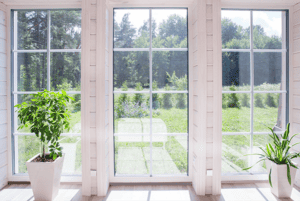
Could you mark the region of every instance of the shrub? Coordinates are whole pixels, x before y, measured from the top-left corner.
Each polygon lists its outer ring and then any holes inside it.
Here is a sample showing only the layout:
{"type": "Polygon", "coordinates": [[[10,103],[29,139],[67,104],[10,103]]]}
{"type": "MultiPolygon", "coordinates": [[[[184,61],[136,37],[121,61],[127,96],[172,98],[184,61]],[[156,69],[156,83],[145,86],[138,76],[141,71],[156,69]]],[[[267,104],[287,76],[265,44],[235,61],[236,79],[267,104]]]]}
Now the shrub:
{"type": "MultiPolygon", "coordinates": [[[[166,109],[168,109],[172,108],[172,94],[170,93],[164,93],[162,96],[163,107],[166,109]]],[[[167,84],[166,83],[165,91],[169,91],[170,89],[169,85],[167,84]]]]}
{"type": "MultiPolygon", "coordinates": [[[[144,99],[144,95],[140,93],[136,93],[135,95],[134,93],[134,99],[133,97],[134,102],[141,106],[142,103],[144,99]]],[[[135,90],[138,91],[142,91],[143,89],[143,88],[140,82],[137,82],[136,85],[135,90]]]]}
{"type": "Polygon", "coordinates": [[[270,107],[277,107],[273,96],[272,95],[268,93],[266,96],[265,102],[265,106],[266,105],[270,107]]]}
{"type": "Polygon", "coordinates": [[[249,94],[242,94],[241,99],[241,105],[244,107],[250,107],[250,99],[249,94]]]}
{"type": "Polygon", "coordinates": [[[227,94],[222,94],[222,107],[223,109],[227,108],[227,104],[228,96],[227,94]]]}
{"type": "MultiPolygon", "coordinates": [[[[153,93],[152,96],[152,102],[153,100],[152,105],[153,109],[158,109],[160,107],[160,103],[158,94],[157,93],[153,93]]],[[[155,81],[153,81],[152,85],[152,89],[153,91],[157,91],[158,89],[157,82],[155,81]]]]}
{"type": "MultiPolygon", "coordinates": [[[[238,97],[236,93],[231,93],[230,95],[229,93],[228,99],[227,106],[231,108],[240,108],[240,105],[238,97]]],[[[230,88],[230,91],[236,91],[236,88],[233,84],[230,88]]]]}
{"type": "MultiPolygon", "coordinates": [[[[168,80],[174,86],[176,90],[182,91],[187,90],[187,75],[184,76],[180,78],[177,77],[175,71],[174,71],[171,77],[167,72],[168,80]]],[[[187,105],[186,94],[182,93],[175,95],[176,101],[176,107],[180,109],[182,109],[186,108],[187,105]]]]}
{"type": "MultiPolygon", "coordinates": [[[[119,97],[118,101],[116,102],[120,105],[124,102],[128,102],[130,101],[128,96],[129,95],[125,94],[122,93],[119,97]]],[[[127,81],[125,81],[122,85],[121,90],[124,91],[128,91],[127,81]]]]}
{"type": "Polygon", "coordinates": [[[138,105],[140,104],[136,102],[136,103],[125,101],[127,102],[123,102],[121,105],[116,105],[115,108],[115,117],[118,118],[141,118],[149,115],[149,111],[145,103],[141,103],[141,105],[138,105]]]}
{"type": "Polygon", "coordinates": [[[263,99],[262,94],[255,94],[254,99],[255,97],[255,102],[254,105],[255,103],[255,107],[264,108],[263,99]]]}

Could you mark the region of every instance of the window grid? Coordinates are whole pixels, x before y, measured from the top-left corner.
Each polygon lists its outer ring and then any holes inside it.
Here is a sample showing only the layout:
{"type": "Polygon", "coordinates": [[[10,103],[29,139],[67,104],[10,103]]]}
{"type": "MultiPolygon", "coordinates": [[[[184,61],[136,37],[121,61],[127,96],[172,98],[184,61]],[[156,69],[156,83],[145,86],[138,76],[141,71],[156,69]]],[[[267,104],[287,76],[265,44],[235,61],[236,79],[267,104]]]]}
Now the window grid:
{"type": "MultiPolygon", "coordinates": [[[[13,81],[13,89],[12,93],[14,98],[13,106],[15,106],[18,102],[18,95],[27,94],[34,94],[42,91],[18,91],[17,72],[18,64],[17,59],[18,53],[47,53],[47,89],[49,92],[51,87],[50,72],[51,67],[50,62],[51,62],[50,57],[50,53],[55,52],[67,52],[65,53],[74,52],[81,52],[81,49],[51,49],[51,10],[47,9],[47,49],[20,50],[18,50],[18,11],[13,11],[14,20],[13,21],[13,48],[12,52],[13,58],[13,70],[14,74],[13,81]]],[[[18,136],[35,136],[35,133],[18,133],[17,129],[18,127],[16,122],[18,121],[17,115],[16,108],[13,107],[14,113],[13,118],[14,119],[13,124],[13,131],[12,136],[13,134],[14,150],[14,162],[13,166],[15,175],[19,173],[18,154],[18,136]]],[[[81,133],[62,133],[61,136],[66,136],[70,137],[75,136],[81,136],[81,133]]],[[[81,91],[66,91],[67,94],[81,94],[81,91]]],[[[53,91],[56,92],[58,91],[53,91]]]]}
{"type": "MultiPolygon", "coordinates": [[[[269,132],[254,132],[254,123],[253,125],[254,117],[254,94],[259,94],[278,93],[282,95],[282,110],[281,108],[282,115],[281,120],[282,118],[282,130],[286,124],[286,97],[287,93],[286,86],[286,55],[287,51],[286,46],[286,12],[282,10],[282,49],[254,49],[253,44],[253,10],[250,10],[250,49],[222,49],[222,52],[246,52],[250,53],[250,91],[223,91],[222,89],[222,94],[245,93],[250,94],[250,132],[222,132],[222,136],[235,135],[250,135],[250,154],[253,154],[253,135],[266,135],[271,133],[269,132]],[[254,53],[262,53],[267,51],[268,53],[275,52],[282,53],[282,78],[281,82],[283,90],[277,91],[258,91],[254,90],[254,53]]],[[[253,161],[253,156],[249,156],[250,158],[250,165],[252,165],[257,161],[253,161]]],[[[283,134],[285,131],[275,131],[276,134],[283,134]]],[[[248,172],[253,173],[252,168],[248,172]]],[[[242,174],[244,173],[239,173],[242,174]]]]}
{"type": "MultiPolygon", "coordinates": [[[[164,175],[156,175],[152,173],[153,162],[152,157],[152,152],[153,148],[152,143],[152,137],[155,136],[187,136],[188,138],[189,134],[187,133],[158,133],[152,134],[152,116],[153,108],[152,103],[153,93],[157,93],[184,94],[189,94],[188,90],[184,91],[152,91],[152,80],[153,82],[152,75],[152,52],[157,51],[178,51],[189,52],[188,48],[152,48],[152,8],[149,8],[149,48],[113,48],[113,52],[118,52],[141,51],[149,51],[149,91],[114,91],[113,89],[113,94],[137,94],[139,93],[150,94],[150,102],[149,100],[150,107],[150,111],[149,115],[150,121],[150,134],[134,133],[114,133],[114,136],[150,136],[150,169],[149,174],[132,174],[134,175],[126,174],[117,174],[118,177],[154,177],[152,176],[159,177],[164,175]]],[[[187,161],[187,175],[189,175],[189,161],[187,161]]],[[[168,174],[168,176],[187,176],[185,175],[176,175],[168,174]]],[[[114,168],[114,172],[116,175],[116,166],[114,168]]],[[[189,147],[187,149],[187,154],[188,152],[189,147]]],[[[189,83],[187,87],[189,89],[189,83]]],[[[116,160],[114,155],[114,161],[116,160]]],[[[186,103],[189,104],[189,101],[186,103]]],[[[115,166],[115,162],[114,162],[114,166],[115,166]]],[[[115,139],[114,142],[115,144],[115,139]]]]}

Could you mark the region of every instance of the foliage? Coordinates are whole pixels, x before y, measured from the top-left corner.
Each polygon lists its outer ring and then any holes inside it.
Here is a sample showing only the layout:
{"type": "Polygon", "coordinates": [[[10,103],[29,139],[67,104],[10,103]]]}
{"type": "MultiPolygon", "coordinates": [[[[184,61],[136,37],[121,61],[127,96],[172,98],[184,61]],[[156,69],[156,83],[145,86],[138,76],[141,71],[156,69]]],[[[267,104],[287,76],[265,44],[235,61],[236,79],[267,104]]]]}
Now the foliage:
{"type": "Polygon", "coordinates": [[[265,104],[270,107],[277,107],[273,96],[269,93],[268,92],[266,99],[265,100],[265,104]]]}
{"type": "Polygon", "coordinates": [[[222,94],[222,107],[223,109],[227,108],[228,96],[228,94],[222,94]]]}
{"type": "MultiPolygon", "coordinates": [[[[172,82],[173,88],[174,86],[176,91],[177,90],[182,91],[187,90],[187,75],[183,76],[185,77],[178,78],[176,75],[175,70],[172,75],[171,77],[167,71],[168,80],[171,84],[172,82]]],[[[186,108],[187,104],[187,95],[184,93],[177,93],[176,95],[175,93],[176,103],[176,107],[179,108],[186,108]]]]}
{"type": "Polygon", "coordinates": [[[127,102],[124,102],[120,105],[116,105],[114,111],[116,119],[117,118],[141,118],[149,115],[148,109],[145,103],[141,103],[141,106],[137,101],[136,103],[125,101],[127,102]]]}
{"type": "MultiPolygon", "coordinates": [[[[238,97],[236,93],[230,93],[228,97],[228,98],[227,106],[230,108],[240,108],[239,98],[238,97]]],[[[233,84],[230,88],[230,91],[236,91],[236,88],[233,84]]]]}
{"type": "MultiPolygon", "coordinates": [[[[135,93],[134,96],[133,102],[134,100],[134,102],[139,104],[140,105],[143,103],[144,99],[143,95],[144,96],[142,93],[135,93]]],[[[140,82],[137,82],[136,85],[135,90],[138,91],[142,91],[143,89],[143,87],[142,87],[140,82]]]]}
{"type": "MultiPolygon", "coordinates": [[[[158,94],[159,93],[153,93],[152,96],[153,101],[152,104],[153,109],[158,109],[160,106],[160,100],[158,94]]],[[[157,82],[154,80],[152,84],[152,89],[153,91],[157,91],[158,89],[157,82]]]]}
{"type": "Polygon", "coordinates": [[[250,99],[249,94],[242,94],[241,97],[242,95],[241,100],[241,105],[244,107],[250,107],[250,99]]]}
{"type": "Polygon", "coordinates": [[[264,108],[265,107],[263,103],[263,99],[262,94],[258,94],[260,93],[254,95],[255,100],[254,101],[254,103],[255,107],[264,108]]]}
{"type": "MultiPolygon", "coordinates": [[[[169,109],[172,108],[172,94],[170,93],[164,93],[162,96],[162,100],[163,106],[165,109],[169,109]]],[[[170,89],[169,85],[167,84],[166,83],[165,91],[169,91],[170,89]]]]}
{"type": "MultiPolygon", "coordinates": [[[[300,134],[294,134],[289,140],[290,127],[290,123],[288,123],[287,128],[283,135],[281,133],[280,138],[279,138],[272,128],[269,128],[272,133],[268,136],[272,139],[272,143],[267,144],[265,150],[261,147],[259,147],[262,152],[261,154],[257,153],[258,154],[250,154],[252,155],[256,155],[260,156],[260,160],[257,163],[250,167],[246,168],[243,170],[247,170],[251,168],[258,163],[262,161],[269,160],[275,163],[280,165],[285,164],[287,165],[287,176],[290,186],[291,182],[290,167],[298,168],[292,161],[292,159],[300,157],[300,153],[290,153],[289,150],[293,147],[298,144],[300,144],[300,142],[295,144],[291,145],[290,144],[293,138],[300,134]]],[[[269,173],[269,182],[272,188],[272,183],[271,178],[272,166],[269,173]]]]}
{"type": "Polygon", "coordinates": [[[67,95],[65,91],[55,93],[45,90],[43,92],[39,92],[33,95],[34,99],[32,99],[30,103],[25,102],[16,105],[18,114],[18,118],[20,119],[20,124],[19,129],[30,126],[30,132],[34,133],[40,140],[42,144],[43,148],[42,152],[42,156],[45,160],[45,144],[51,143],[50,144],[49,148],[50,152],[50,156],[55,160],[58,155],[62,157],[62,149],[59,144],[58,140],[64,128],[68,130],[70,129],[69,124],[70,119],[69,118],[69,111],[66,107],[68,101],[74,99],[67,95]]]}
{"type": "MultiPolygon", "coordinates": [[[[119,106],[120,105],[125,102],[129,102],[129,99],[128,94],[124,93],[122,93],[119,98],[117,102],[118,102],[119,106]]],[[[122,91],[128,91],[127,82],[126,80],[122,85],[122,91]]]]}

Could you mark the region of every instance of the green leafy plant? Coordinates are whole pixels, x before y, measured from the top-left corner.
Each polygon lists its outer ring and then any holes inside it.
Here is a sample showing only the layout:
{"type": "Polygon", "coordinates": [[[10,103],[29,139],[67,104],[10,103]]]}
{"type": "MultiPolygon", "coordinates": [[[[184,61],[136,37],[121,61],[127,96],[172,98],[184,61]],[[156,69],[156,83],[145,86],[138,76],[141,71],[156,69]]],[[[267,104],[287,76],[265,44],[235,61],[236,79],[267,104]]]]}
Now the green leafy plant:
{"type": "MultiPolygon", "coordinates": [[[[239,102],[239,99],[236,93],[231,93],[230,95],[229,93],[227,105],[229,108],[240,108],[241,106],[239,102]]],[[[236,91],[236,86],[232,85],[230,88],[230,91],[236,91]]]]}
{"type": "MultiPolygon", "coordinates": [[[[172,94],[170,93],[164,93],[162,96],[163,107],[166,109],[168,109],[172,108],[172,94]]],[[[169,85],[167,84],[166,83],[165,90],[165,91],[169,91],[170,89],[169,85]]]]}
{"type": "Polygon", "coordinates": [[[46,158],[45,149],[46,144],[50,143],[49,147],[50,155],[49,155],[54,161],[58,156],[62,156],[62,148],[59,143],[58,140],[60,136],[64,129],[69,130],[70,128],[70,113],[67,107],[67,103],[71,100],[75,101],[72,97],[68,96],[64,90],[61,92],[52,92],[45,90],[43,92],[39,92],[33,95],[33,99],[31,99],[28,103],[24,102],[22,104],[18,104],[14,107],[17,107],[18,117],[20,121],[20,126],[17,128],[20,129],[30,127],[30,132],[34,133],[40,139],[41,143],[42,153],[42,157],[43,162],[46,158]]]}
{"type": "Polygon", "coordinates": [[[254,95],[255,99],[255,102],[254,103],[255,107],[264,108],[265,107],[263,103],[263,99],[262,94],[256,94],[254,95]]]}
{"type": "MultiPolygon", "coordinates": [[[[244,170],[248,170],[252,168],[255,165],[262,161],[269,160],[277,164],[282,165],[286,164],[287,166],[287,176],[290,186],[291,184],[290,166],[294,167],[294,168],[298,169],[299,168],[292,163],[292,159],[296,158],[300,156],[300,153],[290,153],[289,150],[294,146],[300,143],[296,143],[292,145],[290,145],[291,142],[293,138],[300,134],[294,134],[289,140],[290,124],[291,123],[288,123],[287,128],[283,135],[281,133],[280,138],[275,133],[272,128],[268,128],[271,130],[272,134],[269,134],[270,138],[271,138],[273,143],[269,143],[267,144],[265,150],[261,147],[258,148],[263,151],[261,152],[263,153],[249,154],[250,155],[258,155],[260,156],[260,160],[252,166],[247,168],[242,169],[244,170]]],[[[272,168],[270,168],[269,177],[269,181],[271,188],[272,186],[271,176],[272,168]]]]}

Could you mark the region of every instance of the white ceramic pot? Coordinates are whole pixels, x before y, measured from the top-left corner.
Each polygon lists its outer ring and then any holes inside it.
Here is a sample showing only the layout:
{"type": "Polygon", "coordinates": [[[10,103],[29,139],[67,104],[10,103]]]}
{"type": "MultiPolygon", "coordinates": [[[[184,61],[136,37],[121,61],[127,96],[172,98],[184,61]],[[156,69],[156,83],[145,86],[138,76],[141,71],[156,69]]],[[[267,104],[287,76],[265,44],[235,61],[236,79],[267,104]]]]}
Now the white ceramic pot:
{"type": "Polygon", "coordinates": [[[287,176],[287,165],[279,165],[271,161],[267,160],[266,159],[266,164],[268,172],[268,175],[271,167],[272,167],[271,179],[272,183],[271,192],[276,196],[279,198],[289,198],[291,195],[295,179],[297,169],[293,167],[290,167],[291,181],[291,185],[289,184],[287,176]]]}
{"type": "Polygon", "coordinates": [[[26,162],[28,172],[30,180],[31,186],[34,196],[35,200],[47,200],[52,201],[57,196],[59,189],[60,185],[60,181],[62,170],[64,158],[64,153],[63,156],[58,158],[53,162],[31,162],[32,160],[36,158],[39,154],[37,154],[26,162]]]}

